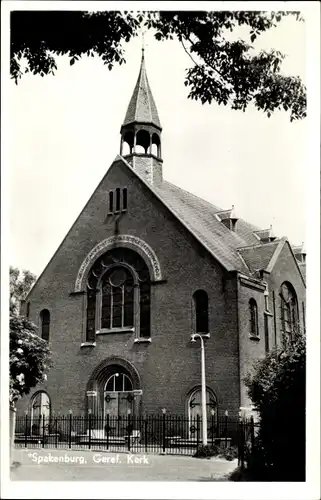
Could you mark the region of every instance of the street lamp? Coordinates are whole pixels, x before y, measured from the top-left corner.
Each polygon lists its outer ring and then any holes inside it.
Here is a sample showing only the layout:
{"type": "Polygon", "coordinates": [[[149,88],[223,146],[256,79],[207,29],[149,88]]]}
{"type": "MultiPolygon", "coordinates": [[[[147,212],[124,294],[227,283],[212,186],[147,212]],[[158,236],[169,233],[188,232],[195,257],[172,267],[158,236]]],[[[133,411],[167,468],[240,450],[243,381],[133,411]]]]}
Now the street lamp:
{"type": "Polygon", "coordinates": [[[206,334],[202,335],[197,333],[191,335],[191,342],[196,342],[196,338],[199,338],[201,343],[201,378],[202,400],[202,437],[203,445],[207,445],[207,419],[206,396],[206,389],[205,366],[205,355],[204,342],[203,338],[210,338],[210,334],[206,334]]]}

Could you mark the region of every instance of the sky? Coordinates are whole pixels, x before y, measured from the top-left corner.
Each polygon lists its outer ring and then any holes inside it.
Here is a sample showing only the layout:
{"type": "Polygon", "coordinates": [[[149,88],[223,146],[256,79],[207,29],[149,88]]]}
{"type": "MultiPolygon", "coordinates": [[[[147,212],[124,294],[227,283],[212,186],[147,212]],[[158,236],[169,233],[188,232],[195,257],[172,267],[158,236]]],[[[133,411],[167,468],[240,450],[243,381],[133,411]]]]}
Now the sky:
{"type": "MultiPolygon", "coordinates": [[[[10,264],[21,269],[28,269],[37,275],[41,273],[119,152],[120,129],[138,74],[141,55],[141,38],[137,38],[125,45],[127,63],[109,71],[99,58],[85,58],[71,67],[65,57],[57,57],[58,69],[55,76],[24,75],[17,85],[10,80],[8,96],[10,113],[8,155],[9,172],[8,179],[10,264]]],[[[162,136],[163,171],[165,179],[227,210],[234,204],[237,215],[262,228],[272,226],[276,237],[287,236],[292,244],[298,245],[306,239],[307,169],[307,120],[290,122],[288,113],[278,111],[270,118],[251,107],[245,113],[212,103],[207,105],[187,99],[188,88],[184,86],[185,71],[192,63],[178,41],[157,42],[149,31],[145,35],[145,56],[148,79],[155,99],[163,129],[162,136]]],[[[306,82],[306,24],[287,17],[279,26],[260,36],[256,44],[257,50],[275,48],[287,55],[282,67],[285,74],[298,75],[306,82]]]]}

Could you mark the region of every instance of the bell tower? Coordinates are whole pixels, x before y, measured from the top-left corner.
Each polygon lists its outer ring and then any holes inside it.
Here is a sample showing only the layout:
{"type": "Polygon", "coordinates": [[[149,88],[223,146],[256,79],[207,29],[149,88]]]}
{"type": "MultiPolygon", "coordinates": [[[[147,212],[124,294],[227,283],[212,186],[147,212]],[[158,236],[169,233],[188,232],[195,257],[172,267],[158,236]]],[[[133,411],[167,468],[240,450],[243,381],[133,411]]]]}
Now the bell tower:
{"type": "Polygon", "coordinates": [[[147,77],[145,63],[144,49],[143,47],[140,69],[137,81],[127,109],[126,115],[120,132],[121,136],[120,153],[142,177],[150,183],[156,185],[162,183],[162,165],[163,161],[161,155],[161,126],[156,106],[149,84],[147,77]]]}

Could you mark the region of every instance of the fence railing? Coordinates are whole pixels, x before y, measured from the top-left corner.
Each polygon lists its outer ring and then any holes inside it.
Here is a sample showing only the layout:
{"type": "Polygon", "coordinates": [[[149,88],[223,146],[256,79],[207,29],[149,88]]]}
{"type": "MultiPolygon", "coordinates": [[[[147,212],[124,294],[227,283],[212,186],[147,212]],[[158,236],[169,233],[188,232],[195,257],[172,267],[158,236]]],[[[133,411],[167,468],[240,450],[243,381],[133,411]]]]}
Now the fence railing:
{"type": "MultiPolygon", "coordinates": [[[[187,454],[192,456],[202,444],[202,421],[200,417],[190,418],[166,414],[138,417],[130,415],[121,418],[109,415],[97,416],[89,414],[85,416],[75,416],[71,414],[65,416],[56,416],[32,418],[28,415],[18,416],[16,420],[15,443],[17,447],[88,449],[98,449],[112,451],[155,452],[187,454]]],[[[207,442],[209,446],[218,445],[222,447],[239,446],[240,432],[240,421],[236,418],[216,415],[209,418],[207,442]]]]}

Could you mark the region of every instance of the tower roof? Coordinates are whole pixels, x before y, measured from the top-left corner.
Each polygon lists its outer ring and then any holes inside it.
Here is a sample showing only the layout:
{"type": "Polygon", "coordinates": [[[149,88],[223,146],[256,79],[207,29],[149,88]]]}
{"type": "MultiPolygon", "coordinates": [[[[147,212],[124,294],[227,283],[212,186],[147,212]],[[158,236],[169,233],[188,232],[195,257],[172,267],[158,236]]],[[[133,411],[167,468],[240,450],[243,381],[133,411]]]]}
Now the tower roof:
{"type": "Polygon", "coordinates": [[[128,107],[123,125],[124,126],[134,122],[149,123],[154,125],[159,128],[161,128],[160,122],[156,106],[149,84],[146,72],[144,53],[144,49],[142,49],[142,56],[140,69],[138,78],[128,107]]]}

